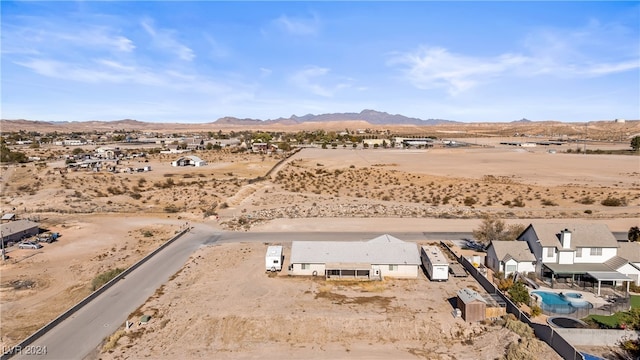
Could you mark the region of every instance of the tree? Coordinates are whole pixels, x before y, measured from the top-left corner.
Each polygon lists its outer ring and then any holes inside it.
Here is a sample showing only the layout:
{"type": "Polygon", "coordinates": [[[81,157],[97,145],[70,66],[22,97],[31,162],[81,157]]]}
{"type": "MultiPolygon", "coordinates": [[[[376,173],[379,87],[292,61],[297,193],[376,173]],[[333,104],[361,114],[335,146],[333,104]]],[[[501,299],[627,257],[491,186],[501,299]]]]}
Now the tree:
{"type": "Polygon", "coordinates": [[[640,136],[634,136],[631,140],[630,145],[634,151],[639,151],[640,149],[640,136]]]}
{"type": "Polygon", "coordinates": [[[499,241],[514,240],[527,228],[522,224],[512,224],[507,227],[503,221],[491,215],[485,215],[482,222],[478,228],[473,230],[473,235],[475,239],[483,243],[487,243],[491,241],[499,241]]]}
{"type": "Polygon", "coordinates": [[[516,305],[523,304],[521,303],[528,304],[529,302],[529,295],[528,291],[525,286],[522,282],[519,281],[514,283],[512,287],[508,291],[509,295],[516,305]]]}
{"type": "Polygon", "coordinates": [[[640,229],[638,226],[634,226],[630,228],[628,232],[628,240],[632,242],[638,242],[636,241],[640,240],[640,229]]]}

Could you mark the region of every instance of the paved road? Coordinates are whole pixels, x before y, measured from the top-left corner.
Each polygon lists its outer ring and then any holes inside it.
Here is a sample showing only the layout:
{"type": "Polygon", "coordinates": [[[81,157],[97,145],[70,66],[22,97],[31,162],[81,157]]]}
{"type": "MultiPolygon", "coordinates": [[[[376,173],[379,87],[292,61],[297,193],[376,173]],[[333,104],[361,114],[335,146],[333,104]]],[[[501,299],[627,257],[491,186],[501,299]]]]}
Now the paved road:
{"type": "Polygon", "coordinates": [[[14,359],[81,359],[92,353],[104,338],[115,332],[126,321],[127,317],[149,298],[164,283],[183,266],[193,252],[202,245],[215,243],[220,234],[213,232],[211,228],[203,225],[196,225],[192,230],[181,237],[167,247],[88,304],[30,345],[30,349],[46,346],[46,356],[24,355],[15,356],[14,359]]]}

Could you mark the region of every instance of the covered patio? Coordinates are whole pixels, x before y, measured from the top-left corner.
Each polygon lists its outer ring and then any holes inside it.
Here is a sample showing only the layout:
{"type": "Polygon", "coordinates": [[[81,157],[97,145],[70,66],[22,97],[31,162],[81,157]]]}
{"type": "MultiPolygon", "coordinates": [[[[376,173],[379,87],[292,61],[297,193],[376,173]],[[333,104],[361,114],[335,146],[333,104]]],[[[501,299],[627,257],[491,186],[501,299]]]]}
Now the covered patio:
{"type": "Polygon", "coordinates": [[[371,272],[372,266],[373,265],[364,263],[327,263],[326,266],[325,275],[326,279],[358,279],[365,280],[374,279],[370,276],[371,272]]]}
{"type": "Polygon", "coordinates": [[[578,287],[585,290],[590,286],[593,290],[600,297],[602,288],[603,282],[611,282],[611,289],[614,290],[617,282],[627,282],[627,297],[629,289],[629,282],[634,280],[625,275],[613,270],[605,264],[597,263],[567,264],[559,264],[547,263],[543,265],[543,280],[549,282],[552,288],[571,288],[578,287]]]}
{"type": "Polygon", "coordinates": [[[598,284],[597,295],[600,296],[601,291],[601,287],[602,281],[611,281],[614,285],[618,282],[626,282],[626,293],[628,297],[629,291],[629,283],[634,280],[627,276],[616,271],[608,271],[591,271],[587,272],[588,276],[596,280],[598,284]]]}

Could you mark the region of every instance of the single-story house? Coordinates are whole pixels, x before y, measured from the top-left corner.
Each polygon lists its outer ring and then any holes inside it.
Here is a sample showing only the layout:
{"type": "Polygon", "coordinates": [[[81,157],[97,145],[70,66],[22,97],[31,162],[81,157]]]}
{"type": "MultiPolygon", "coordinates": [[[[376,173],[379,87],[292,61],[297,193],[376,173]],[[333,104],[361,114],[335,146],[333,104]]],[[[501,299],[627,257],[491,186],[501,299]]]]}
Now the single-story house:
{"type": "Polygon", "coordinates": [[[37,235],[40,231],[38,223],[32,221],[26,220],[18,220],[7,223],[0,224],[0,237],[5,243],[14,242],[18,242],[26,238],[37,235]]]}
{"type": "Polygon", "coordinates": [[[207,165],[207,162],[196,156],[184,156],[172,162],[172,166],[176,167],[179,166],[193,166],[198,167],[202,166],[207,165]]]}
{"type": "Polygon", "coordinates": [[[421,262],[417,244],[405,242],[390,235],[385,234],[368,241],[345,242],[341,241],[294,241],[292,244],[289,269],[291,275],[323,276],[329,279],[347,279],[380,280],[385,277],[416,279],[418,275],[421,262]]]}
{"type": "Polygon", "coordinates": [[[505,277],[515,272],[524,273],[535,272],[535,266],[536,260],[534,255],[530,249],[527,242],[521,241],[492,241],[487,248],[486,266],[490,268],[495,272],[502,272],[505,277]]]}

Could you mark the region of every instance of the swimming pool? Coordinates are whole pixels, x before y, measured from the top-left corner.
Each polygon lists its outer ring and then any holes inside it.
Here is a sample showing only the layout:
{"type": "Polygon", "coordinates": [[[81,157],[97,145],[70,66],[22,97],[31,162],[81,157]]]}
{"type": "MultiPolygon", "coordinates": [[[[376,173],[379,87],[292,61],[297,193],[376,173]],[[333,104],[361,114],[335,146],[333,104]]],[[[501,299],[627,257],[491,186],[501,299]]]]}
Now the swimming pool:
{"type": "Polygon", "coordinates": [[[582,295],[578,293],[557,293],[542,291],[534,291],[531,293],[538,296],[541,301],[541,306],[543,310],[555,313],[564,314],[569,314],[575,312],[579,308],[593,308],[592,304],[582,298],[582,295]]]}

